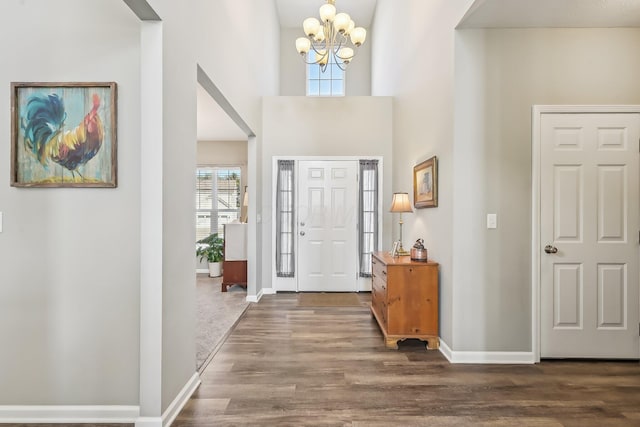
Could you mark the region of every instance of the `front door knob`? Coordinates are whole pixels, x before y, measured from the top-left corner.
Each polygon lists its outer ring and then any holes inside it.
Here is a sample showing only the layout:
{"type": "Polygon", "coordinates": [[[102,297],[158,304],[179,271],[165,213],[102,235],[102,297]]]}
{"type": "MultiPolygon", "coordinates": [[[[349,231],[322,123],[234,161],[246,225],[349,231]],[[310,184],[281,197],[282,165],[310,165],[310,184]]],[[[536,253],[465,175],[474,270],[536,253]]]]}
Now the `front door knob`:
{"type": "Polygon", "coordinates": [[[548,254],[554,254],[558,252],[558,249],[554,246],[550,245],[546,245],[548,246],[545,246],[544,251],[548,254]]]}

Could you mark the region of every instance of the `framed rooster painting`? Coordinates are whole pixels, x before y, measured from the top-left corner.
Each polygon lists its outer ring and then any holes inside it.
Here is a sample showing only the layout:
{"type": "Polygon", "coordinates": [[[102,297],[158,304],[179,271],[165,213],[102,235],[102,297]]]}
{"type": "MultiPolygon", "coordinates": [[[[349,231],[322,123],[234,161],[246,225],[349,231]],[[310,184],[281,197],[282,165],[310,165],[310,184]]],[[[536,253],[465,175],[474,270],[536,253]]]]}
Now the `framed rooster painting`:
{"type": "Polygon", "coordinates": [[[13,82],[11,86],[12,132],[11,159],[11,186],[18,187],[117,187],[117,132],[116,119],[117,87],[115,82],[99,83],[19,83],[13,82]]]}

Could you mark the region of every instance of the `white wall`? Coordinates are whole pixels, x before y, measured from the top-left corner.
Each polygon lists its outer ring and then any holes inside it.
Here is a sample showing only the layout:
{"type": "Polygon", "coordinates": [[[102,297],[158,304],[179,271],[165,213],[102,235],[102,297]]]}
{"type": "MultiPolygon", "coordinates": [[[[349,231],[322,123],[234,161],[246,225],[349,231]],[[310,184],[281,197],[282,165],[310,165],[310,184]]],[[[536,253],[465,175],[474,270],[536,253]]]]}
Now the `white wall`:
{"type": "MultiPolygon", "coordinates": [[[[418,238],[424,238],[431,259],[440,263],[440,335],[447,344],[453,345],[454,314],[452,310],[454,299],[453,254],[453,180],[454,176],[453,141],[454,53],[454,28],[471,4],[472,0],[405,0],[378,0],[371,36],[372,52],[372,95],[394,96],[393,149],[393,191],[413,192],[413,166],[434,155],[438,156],[439,204],[438,208],[420,209],[403,216],[405,223],[403,233],[405,248],[418,238]]],[[[398,233],[397,226],[393,229],[394,237],[398,233]]]]}
{"type": "MultiPolygon", "coordinates": [[[[298,28],[286,28],[282,29],[280,37],[280,95],[287,96],[306,96],[306,65],[303,58],[298,54],[295,45],[295,40],[303,35],[302,26],[298,28]]],[[[347,68],[345,76],[345,87],[347,96],[364,96],[371,95],[371,41],[367,40],[361,47],[356,50],[356,56],[347,68]]]]}
{"type": "Polygon", "coordinates": [[[636,77],[640,64],[640,29],[497,29],[493,30],[459,30],[456,39],[456,102],[454,258],[456,297],[454,304],[456,350],[531,351],[531,346],[531,153],[531,106],[535,104],[640,104],[640,80],[636,77]],[[498,229],[487,230],[485,224],[486,213],[498,213],[498,229]]]}
{"type": "MultiPolygon", "coordinates": [[[[261,247],[263,268],[262,279],[265,287],[271,287],[273,257],[272,250],[272,179],[273,175],[272,164],[273,156],[360,156],[364,158],[368,156],[382,156],[384,164],[383,206],[387,206],[391,199],[392,153],[392,121],[393,113],[391,97],[351,97],[329,98],[287,97],[266,97],[263,101],[263,134],[261,192],[263,196],[262,203],[263,243],[261,247]]],[[[383,243],[386,248],[390,248],[390,215],[385,208],[383,218],[383,243]]]]}
{"type": "Polygon", "coordinates": [[[246,166],[247,162],[247,141],[198,141],[197,146],[197,161],[198,165],[209,165],[213,166],[218,165],[239,165],[246,166]]]}
{"type": "MultiPolygon", "coordinates": [[[[3,231],[0,235],[0,339],[0,403],[12,405],[129,405],[133,408],[140,403],[139,381],[141,249],[140,231],[141,167],[147,157],[141,151],[140,74],[141,24],[124,2],[65,0],[7,0],[0,5],[0,55],[7,59],[0,70],[0,89],[8,105],[10,81],[116,81],[119,86],[118,137],[118,189],[18,189],[0,185],[0,212],[4,213],[3,231]]],[[[162,127],[161,151],[163,178],[161,195],[154,195],[163,207],[152,219],[161,221],[162,256],[154,263],[162,270],[161,282],[149,287],[162,293],[162,322],[158,346],[162,346],[161,404],[150,399],[143,415],[154,417],[165,410],[195,372],[195,320],[194,199],[196,155],[196,79],[198,63],[256,134],[261,131],[261,96],[278,94],[278,64],[268,61],[279,54],[279,36],[274,2],[257,0],[243,2],[194,0],[188,8],[171,0],[151,0],[150,4],[162,19],[163,66],[152,75],[162,77],[163,118],[151,124],[162,127]],[[264,27],[259,41],[264,49],[255,50],[255,36],[247,28],[264,27]]],[[[9,149],[0,153],[0,169],[9,177],[9,149]]],[[[9,113],[0,117],[0,130],[9,135],[9,113]]]]}
{"type": "Polygon", "coordinates": [[[0,209],[4,214],[3,229],[0,235],[0,388],[0,402],[4,405],[138,405],[139,297],[140,146],[139,22],[122,2],[69,0],[50,1],[46,0],[7,0],[0,2],[0,55],[3,59],[0,69],[0,93],[4,114],[0,114],[0,134],[5,135],[3,148],[0,152],[0,209]],[[10,85],[12,81],[39,82],[118,82],[118,187],[114,189],[25,189],[9,187],[10,85]]]}

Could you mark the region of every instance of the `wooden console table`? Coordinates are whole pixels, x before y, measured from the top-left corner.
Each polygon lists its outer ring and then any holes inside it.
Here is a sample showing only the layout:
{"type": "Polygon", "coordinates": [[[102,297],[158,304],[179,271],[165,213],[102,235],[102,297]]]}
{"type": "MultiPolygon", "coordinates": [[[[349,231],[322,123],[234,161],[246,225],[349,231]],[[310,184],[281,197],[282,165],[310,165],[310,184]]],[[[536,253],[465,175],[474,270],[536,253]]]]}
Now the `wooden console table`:
{"type": "Polygon", "coordinates": [[[386,252],[377,252],[372,254],[372,296],[371,313],[376,320],[384,336],[385,343],[388,348],[398,349],[397,341],[410,338],[419,339],[427,342],[427,349],[439,349],[438,322],[438,308],[439,304],[438,287],[438,263],[411,261],[409,256],[392,257],[386,252]]]}
{"type": "Polygon", "coordinates": [[[242,260],[238,261],[223,261],[223,276],[221,292],[227,292],[227,287],[235,284],[244,287],[246,290],[247,286],[247,260],[242,260]]]}

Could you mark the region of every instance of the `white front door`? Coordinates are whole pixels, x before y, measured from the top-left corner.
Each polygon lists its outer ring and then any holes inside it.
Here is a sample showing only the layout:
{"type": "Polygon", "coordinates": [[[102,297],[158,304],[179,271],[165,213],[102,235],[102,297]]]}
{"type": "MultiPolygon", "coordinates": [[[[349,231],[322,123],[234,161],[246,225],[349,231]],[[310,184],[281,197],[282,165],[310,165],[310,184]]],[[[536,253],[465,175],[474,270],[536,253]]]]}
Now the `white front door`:
{"type": "Polygon", "coordinates": [[[639,318],[640,304],[639,291],[639,166],[640,114],[630,113],[585,114],[543,113],[541,117],[540,212],[541,271],[540,276],[540,349],[541,357],[611,358],[636,358],[640,357],[639,318]]]}
{"type": "Polygon", "coordinates": [[[298,223],[298,291],[318,291],[351,292],[356,291],[357,279],[357,220],[358,186],[357,179],[358,161],[299,161],[298,195],[299,204],[298,223]]]}

